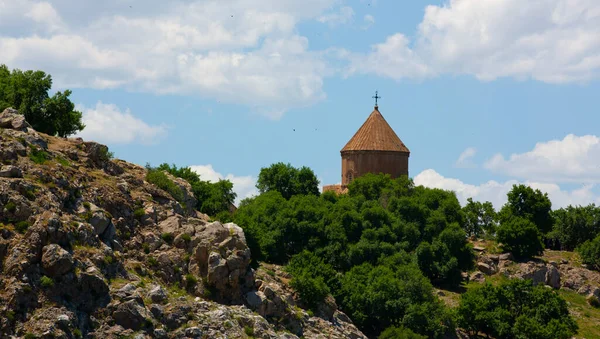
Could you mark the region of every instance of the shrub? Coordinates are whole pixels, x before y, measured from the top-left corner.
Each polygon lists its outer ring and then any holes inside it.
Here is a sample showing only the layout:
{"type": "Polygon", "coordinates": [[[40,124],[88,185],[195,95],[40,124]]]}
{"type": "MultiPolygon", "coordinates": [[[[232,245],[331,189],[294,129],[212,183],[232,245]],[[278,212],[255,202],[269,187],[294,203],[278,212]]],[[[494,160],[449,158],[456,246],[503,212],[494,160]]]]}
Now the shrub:
{"type": "Polygon", "coordinates": [[[161,235],[161,239],[166,242],[166,243],[171,244],[174,238],[174,235],[171,233],[162,233],[161,235]]]}
{"type": "Polygon", "coordinates": [[[191,240],[191,236],[187,233],[185,233],[181,235],[181,239],[185,241],[186,242],[192,241],[191,240]]]}
{"type": "Polygon", "coordinates": [[[16,231],[22,234],[24,234],[30,226],[30,223],[27,221],[20,221],[15,224],[15,227],[16,231]]]}
{"type": "Polygon", "coordinates": [[[592,240],[589,240],[585,242],[577,248],[577,252],[580,254],[583,263],[588,265],[594,269],[600,270],[600,235],[592,240]]]}
{"type": "Polygon", "coordinates": [[[254,328],[251,326],[245,326],[244,329],[244,333],[248,336],[254,336],[254,328]]]}
{"type": "Polygon", "coordinates": [[[54,286],[54,282],[52,278],[45,276],[43,276],[40,281],[42,287],[47,288],[54,286]]]}
{"type": "Polygon", "coordinates": [[[91,203],[86,201],[87,202],[83,202],[83,207],[88,210],[92,209],[91,208],[91,203]]]}
{"type": "Polygon", "coordinates": [[[147,261],[149,266],[153,267],[158,266],[158,262],[156,258],[152,257],[148,257],[147,261]]]}
{"type": "Polygon", "coordinates": [[[541,238],[541,234],[535,224],[526,219],[518,217],[513,217],[507,221],[503,222],[498,229],[497,234],[497,239],[502,245],[502,249],[507,252],[511,252],[516,258],[529,258],[543,253],[544,246],[541,238]]]}
{"type": "Polygon", "coordinates": [[[171,180],[168,177],[164,172],[159,170],[148,168],[146,179],[149,183],[153,184],[169,193],[177,202],[183,203],[184,199],[184,195],[182,189],[178,186],[171,180]]]}
{"type": "Polygon", "coordinates": [[[5,208],[9,213],[13,213],[15,212],[17,207],[15,203],[13,201],[9,201],[5,206],[5,208]]]}
{"type": "Polygon", "coordinates": [[[397,327],[393,326],[388,328],[382,332],[378,339],[426,339],[427,337],[415,333],[411,330],[407,328],[401,327],[397,327]]]}
{"type": "Polygon", "coordinates": [[[138,219],[136,220],[141,221],[145,214],[145,210],[141,207],[135,209],[133,214],[135,219],[138,219]]]}
{"type": "Polygon", "coordinates": [[[196,277],[192,274],[186,274],[185,277],[185,285],[187,290],[193,289],[196,285],[198,281],[196,277]]]}

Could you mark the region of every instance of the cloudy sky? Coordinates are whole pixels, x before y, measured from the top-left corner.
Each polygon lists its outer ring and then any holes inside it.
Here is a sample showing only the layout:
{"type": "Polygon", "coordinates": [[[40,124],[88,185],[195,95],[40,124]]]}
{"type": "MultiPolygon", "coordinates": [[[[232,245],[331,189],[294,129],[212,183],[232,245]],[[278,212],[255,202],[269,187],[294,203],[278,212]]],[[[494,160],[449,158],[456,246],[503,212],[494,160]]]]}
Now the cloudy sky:
{"type": "Polygon", "coordinates": [[[11,68],[44,70],[53,76],[54,90],[73,89],[72,97],[88,126],[80,136],[107,144],[119,158],[139,164],[168,162],[193,167],[206,180],[231,179],[241,199],[255,192],[254,181],[261,168],[279,161],[312,168],[324,185],[341,181],[339,151],[373,110],[374,91],[381,93],[380,111],[411,151],[410,174],[417,184],[455,190],[462,203],[468,198],[492,201],[498,209],[505,201],[507,192],[514,183],[525,183],[548,193],[555,207],[600,202],[600,118],[598,100],[600,69],[600,1],[594,0],[463,0],[427,1],[360,0],[203,0],[157,1],[153,0],[55,1],[0,0],[0,62],[11,68]]]}

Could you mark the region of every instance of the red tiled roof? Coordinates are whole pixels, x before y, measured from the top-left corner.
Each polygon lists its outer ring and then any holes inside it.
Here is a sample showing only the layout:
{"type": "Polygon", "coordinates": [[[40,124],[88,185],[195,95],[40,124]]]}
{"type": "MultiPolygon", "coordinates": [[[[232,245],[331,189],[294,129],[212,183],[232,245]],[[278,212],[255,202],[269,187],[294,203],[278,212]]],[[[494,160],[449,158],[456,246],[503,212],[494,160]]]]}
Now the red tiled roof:
{"type": "Polygon", "coordinates": [[[381,114],[376,106],[374,110],[360,128],[348,142],[341,151],[375,150],[382,151],[410,152],[381,114]]]}

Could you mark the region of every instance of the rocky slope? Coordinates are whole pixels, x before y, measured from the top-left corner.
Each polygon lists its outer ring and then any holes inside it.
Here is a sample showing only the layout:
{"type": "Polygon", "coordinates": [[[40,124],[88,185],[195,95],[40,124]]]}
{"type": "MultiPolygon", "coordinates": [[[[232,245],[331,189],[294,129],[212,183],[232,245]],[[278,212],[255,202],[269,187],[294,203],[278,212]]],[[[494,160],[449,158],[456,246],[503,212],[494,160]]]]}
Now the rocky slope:
{"type": "Polygon", "coordinates": [[[242,229],[236,225],[214,222],[191,208],[196,202],[186,181],[169,176],[185,193],[181,204],[164,191],[146,181],[146,168],[111,158],[106,146],[77,139],[64,139],[36,133],[15,110],[8,109],[0,114],[0,338],[59,338],[366,338],[330,299],[314,313],[304,309],[287,283],[290,277],[278,266],[250,267],[251,256],[242,229]]]}

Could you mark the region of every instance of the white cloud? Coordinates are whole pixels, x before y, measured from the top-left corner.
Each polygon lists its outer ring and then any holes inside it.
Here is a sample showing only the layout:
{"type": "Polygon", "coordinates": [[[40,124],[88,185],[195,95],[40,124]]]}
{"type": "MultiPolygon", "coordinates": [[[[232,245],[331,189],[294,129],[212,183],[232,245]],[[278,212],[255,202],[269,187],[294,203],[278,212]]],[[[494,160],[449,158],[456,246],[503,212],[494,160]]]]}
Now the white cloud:
{"type": "Polygon", "coordinates": [[[412,50],[408,47],[409,41],[407,37],[399,33],[388,37],[385,42],[372,46],[372,52],[365,55],[350,53],[345,56],[350,60],[350,65],[347,70],[347,76],[355,73],[368,74],[375,74],[382,77],[387,77],[395,79],[410,78],[425,78],[434,75],[434,71],[412,50]]]}
{"type": "Polygon", "coordinates": [[[317,20],[322,23],[326,23],[332,26],[342,25],[347,23],[351,21],[354,16],[354,10],[348,6],[344,6],[339,9],[339,12],[334,12],[330,13],[320,16],[317,20]]]}
{"type": "Polygon", "coordinates": [[[571,191],[564,190],[557,184],[526,181],[522,182],[515,180],[511,180],[504,182],[499,182],[492,180],[478,185],[468,184],[456,179],[444,177],[432,169],[427,169],[418,174],[414,179],[415,184],[433,188],[437,188],[455,191],[460,202],[464,205],[469,197],[477,201],[490,201],[493,205],[495,209],[499,210],[507,201],[507,194],[515,184],[524,184],[541,191],[547,193],[552,203],[552,208],[556,209],[570,205],[587,205],[591,203],[600,203],[600,196],[591,190],[595,187],[591,185],[583,185],[579,188],[571,191]]]}
{"type": "Polygon", "coordinates": [[[151,126],[132,115],[128,108],[123,113],[115,104],[105,104],[99,101],[94,108],[87,108],[81,105],[76,108],[83,113],[82,121],[86,126],[83,131],[79,132],[76,136],[81,137],[86,140],[91,140],[103,143],[112,144],[120,144],[139,143],[148,145],[156,143],[167,134],[167,129],[165,125],[151,126]]]}
{"type": "Polygon", "coordinates": [[[471,162],[471,158],[476,154],[476,149],[473,147],[469,147],[463,151],[460,155],[455,164],[456,167],[465,168],[474,167],[475,165],[471,162]]]}
{"type": "MultiPolygon", "coordinates": [[[[41,69],[51,74],[57,87],[123,88],[136,91],[197,95],[222,101],[244,104],[269,117],[276,118],[291,108],[307,106],[324,99],[323,79],[331,75],[322,53],[310,51],[307,39],[297,33],[296,25],[301,21],[318,18],[338,0],[308,0],[303,2],[271,0],[235,0],[224,2],[219,0],[185,1],[132,0],[127,2],[108,0],[100,3],[66,0],[54,3],[25,1],[21,3],[0,1],[0,62],[12,68],[41,69]],[[41,31],[32,28],[31,21],[46,28],[41,31]]],[[[350,12],[341,9],[341,19],[350,12]]]]}
{"type": "Polygon", "coordinates": [[[368,14],[364,16],[363,20],[363,24],[362,29],[365,30],[369,29],[375,22],[375,18],[372,15],[368,14]]]}
{"type": "Polygon", "coordinates": [[[520,154],[513,154],[506,160],[500,153],[494,156],[485,163],[485,167],[491,171],[523,179],[547,182],[596,183],[600,182],[600,138],[593,135],[578,136],[570,134],[561,139],[537,143],[531,151],[520,154]]]}
{"type": "Polygon", "coordinates": [[[238,195],[234,204],[238,205],[240,201],[258,194],[258,191],[255,186],[257,179],[251,176],[237,176],[232,174],[228,174],[225,176],[215,170],[211,164],[206,165],[195,165],[189,166],[193,171],[200,175],[201,180],[204,180],[212,182],[216,182],[223,179],[230,180],[233,184],[233,191],[238,195]]]}
{"type": "Polygon", "coordinates": [[[499,77],[512,77],[518,79],[530,78],[549,83],[584,82],[600,77],[600,37],[597,33],[600,29],[600,3],[596,0],[536,0],[532,1],[512,0],[450,0],[441,6],[427,5],[415,39],[411,42],[399,33],[389,36],[385,42],[374,46],[372,52],[365,56],[354,56],[351,60],[356,73],[372,73],[398,80],[404,78],[422,78],[435,74],[470,74],[482,80],[493,80],[499,77]],[[363,60],[379,60],[378,68],[374,68],[363,60]],[[418,67],[429,71],[409,71],[415,65],[427,65],[418,67]],[[382,72],[377,69],[387,70],[382,72]]]}

